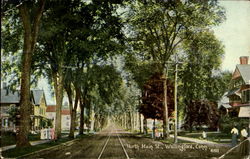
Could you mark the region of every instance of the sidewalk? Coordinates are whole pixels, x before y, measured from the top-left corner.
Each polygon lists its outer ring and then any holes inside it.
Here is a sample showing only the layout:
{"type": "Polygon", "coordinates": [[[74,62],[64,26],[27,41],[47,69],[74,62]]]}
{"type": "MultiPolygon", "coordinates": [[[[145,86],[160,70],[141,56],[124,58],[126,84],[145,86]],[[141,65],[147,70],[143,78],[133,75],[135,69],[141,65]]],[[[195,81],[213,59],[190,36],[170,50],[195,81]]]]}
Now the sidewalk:
{"type": "MultiPolygon", "coordinates": [[[[36,141],[32,141],[30,142],[32,146],[41,144],[46,143],[53,141],[54,140],[40,140],[36,141]]],[[[10,145],[8,146],[0,147],[1,151],[4,151],[15,148],[17,146],[15,145],[10,145]]]]}
{"type": "MultiPolygon", "coordinates": [[[[204,140],[193,138],[179,136],[176,138],[178,139],[191,142],[202,144],[208,144],[212,145],[223,146],[230,147],[231,145],[232,144],[220,143],[214,142],[206,140],[204,140]]],[[[174,138],[174,135],[170,135],[171,138],[174,138]]]]}
{"type": "MultiPolygon", "coordinates": [[[[55,140],[38,140],[36,141],[30,141],[31,145],[33,146],[46,143],[54,141],[55,140]]],[[[2,151],[2,152],[7,150],[12,149],[16,147],[16,145],[10,145],[8,146],[0,147],[0,151],[2,151]]],[[[65,138],[69,135],[63,135],[62,138],[65,138]]]]}

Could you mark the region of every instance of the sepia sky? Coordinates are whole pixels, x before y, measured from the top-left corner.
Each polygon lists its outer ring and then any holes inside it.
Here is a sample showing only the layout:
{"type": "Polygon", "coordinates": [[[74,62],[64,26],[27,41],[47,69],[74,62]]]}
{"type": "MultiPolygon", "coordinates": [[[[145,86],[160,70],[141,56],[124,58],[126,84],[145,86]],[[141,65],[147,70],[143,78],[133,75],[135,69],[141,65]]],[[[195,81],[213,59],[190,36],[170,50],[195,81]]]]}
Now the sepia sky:
{"type": "Polygon", "coordinates": [[[232,0],[223,0],[219,1],[219,2],[221,6],[225,7],[227,20],[217,27],[214,30],[217,37],[222,42],[225,47],[225,54],[224,58],[222,62],[222,70],[226,70],[233,71],[235,68],[236,64],[239,64],[239,57],[242,56],[250,56],[250,1],[236,0],[232,1],[232,0]]]}

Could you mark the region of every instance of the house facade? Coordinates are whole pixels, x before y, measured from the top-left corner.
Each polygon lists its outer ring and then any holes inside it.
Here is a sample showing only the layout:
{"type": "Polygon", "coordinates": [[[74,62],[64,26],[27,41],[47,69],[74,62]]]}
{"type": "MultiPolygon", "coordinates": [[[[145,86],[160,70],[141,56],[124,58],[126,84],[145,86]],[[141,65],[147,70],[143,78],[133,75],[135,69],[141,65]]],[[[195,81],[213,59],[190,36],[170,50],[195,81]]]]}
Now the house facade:
{"type": "Polygon", "coordinates": [[[10,109],[14,109],[18,107],[20,102],[20,93],[18,92],[11,92],[5,89],[1,89],[0,109],[0,114],[1,130],[6,131],[11,131],[15,130],[16,126],[14,121],[12,121],[16,119],[11,119],[9,112],[12,110],[10,109]]]}
{"type": "MultiPolygon", "coordinates": [[[[70,130],[70,121],[71,123],[70,110],[68,109],[62,109],[61,114],[61,127],[62,131],[66,131],[70,130]]],[[[47,118],[53,121],[52,122],[53,127],[55,127],[56,110],[56,106],[54,105],[48,105],[47,107],[46,114],[47,118]]]]}
{"type": "Polygon", "coordinates": [[[243,56],[241,57],[240,58],[240,64],[236,65],[235,71],[233,73],[229,88],[230,88],[226,96],[229,98],[229,104],[231,107],[231,109],[235,109],[238,114],[240,107],[250,107],[250,64],[248,63],[249,59],[249,57],[247,56],[243,56]]]}
{"type": "MultiPolygon", "coordinates": [[[[18,113],[19,108],[20,104],[20,91],[14,91],[14,92],[7,89],[1,89],[1,94],[0,107],[1,111],[0,116],[1,126],[1,130],[8,131],[15,131],[16,129],[16,122],[18,119],[17,120],[16,116],[18,113]]],[[[48,122],[48,118],[46,118],[46,107],[47,107],[45,95],[43,90],[31,90],[31,99],[30,99],[32,104],[30,117],[31,119],[31,130],[34,131],[40,130],[42,127],[46,126],[48,122]]]]}
{"type": "Polygon", "coordinates": [[[33,105],[32,109],[33,108],[31,116],[32,122],[32,127],[34,131],[39,130],[44,127],[46,127],[48,122],[48,118],[46,117],[46,113],[47,105],[45,95],[43,90],[32,90],[32,94],[34,99],[33,105]]]}

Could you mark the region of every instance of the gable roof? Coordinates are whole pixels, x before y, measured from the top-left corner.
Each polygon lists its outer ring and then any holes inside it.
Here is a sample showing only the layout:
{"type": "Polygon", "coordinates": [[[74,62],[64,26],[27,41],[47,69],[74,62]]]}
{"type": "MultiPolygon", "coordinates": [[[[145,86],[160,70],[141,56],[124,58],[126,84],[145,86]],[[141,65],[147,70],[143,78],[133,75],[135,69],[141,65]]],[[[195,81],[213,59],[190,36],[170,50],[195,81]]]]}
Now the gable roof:
{"type": "Polygon", "coordinates": [[[238,64],[236,67],[239,71],[243,80],[244,80],[245,84],[250,84],[250,65],[248,64],[246,65],[245,63],[244,65],[238,64]]]}
{"type": "MultiPolygon", "coordinates": [[[[10,90],[7,91],[6,89],[1,89],[1,96],[0,103],[12,104],[16,104],[20,102],[20,90],[14,91],[14,92],[10,90]]],[[[40,103],[40,101],[44,94],[44,91],[42,90],[31,90],[32,94],[31,92],[31,97],[32,101],[35,105],[39,105],[40,103]]],[[[46,100],[45,98],[45,102],[46,104],[46,100]]]]}
{"type": "MultiPolygon", "coordinates": [[[[34,103],[35,105],[39,105],[40,103],[40,101],[44,94],[44,91],[42,90],[32,90],[33,95],[34,99],[34,103]]],[[[46,100],[45,98],[45,102],[46,104],[46,100]]]]}
{"type": "Polygon", "coordinates": [[[229,103],[229,98],[227,96],[228,92],[226,92],[218,102],[218,108],[219,108],[223,107],[227,109],[232,107],[229,103]]]}
{"type": "Polygon", "coordinates": [[[9,90],[8,92],[6,89],[1,89],[1,96],[0,103],[14,104],[18,104],[20,101],[20,95],[19,91],[15,91],[15,92],[9,90]]]}

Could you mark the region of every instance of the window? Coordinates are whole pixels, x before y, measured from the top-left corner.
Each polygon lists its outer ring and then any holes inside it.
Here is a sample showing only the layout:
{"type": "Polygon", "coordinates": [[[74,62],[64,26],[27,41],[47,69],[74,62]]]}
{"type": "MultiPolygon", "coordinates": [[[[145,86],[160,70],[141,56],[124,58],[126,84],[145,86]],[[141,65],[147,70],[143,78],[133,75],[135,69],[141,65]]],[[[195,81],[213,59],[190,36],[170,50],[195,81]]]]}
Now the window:
{"type": "Polygon", "coordinates": [[[245,103],[249,103],[250,101],[250,90],[244,90],[242,93],[242,102],[245,103]]]}
{"type": "Polygon", "coordinates": [[[69,126],[69,122],[66,122],[66,126],[69,126]]]}
{"type": "Polygon", "coordinates": [[[4,118],[3,121],[2,127],[3,126],[4,127],[8,127],[9,125],[8,118],[4,118]]]}

